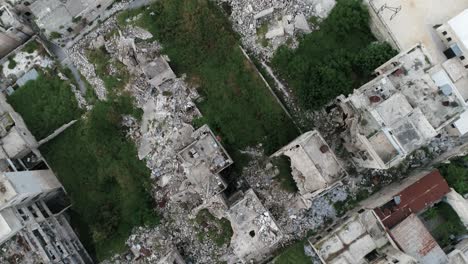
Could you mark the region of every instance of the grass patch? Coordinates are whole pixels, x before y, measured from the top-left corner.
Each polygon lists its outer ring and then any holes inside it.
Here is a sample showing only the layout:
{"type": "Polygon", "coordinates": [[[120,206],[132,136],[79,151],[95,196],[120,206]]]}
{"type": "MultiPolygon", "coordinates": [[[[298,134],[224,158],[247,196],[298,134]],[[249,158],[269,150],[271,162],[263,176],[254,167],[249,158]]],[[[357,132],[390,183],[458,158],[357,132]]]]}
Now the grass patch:
{"type": "Polygon", "coordinates": [[[29,42],[23,47],[23,51],[28,53],[31,54],[40,49],[40,47],[39,43],[35,40],[29,42]]]}
{"type": "Polygon", "coordinates": [[[12,95],[8,97],[8,101],[16,111],[20,113],[34,136],[39,140],[48,136],[58,128],[63,125],[75,119],[78,119],[82,113],[77,104],[75,96],[71,90],[69,81],[63,81],[55,74],[45,72],[41,72],[37,80],[29,81],[22,87],[15,91],[12,95]]]}
{"type": "Polygon", "coordinates": [[[275,264],[308,264],[312,263],[312,259],[311,257],[306,255],[305,252],[304,247],[308,244],[307,240],[302,240],[286,248],[281,252],[279,256],[275,258],[274,263],[275,264]]]}
{"type": "Polygon", "coordinates": [[[11,56],[8,58],[9,64],[8,62],[8,67],[9,69],[13,69],[17,66],[17,62],[15,60],[13,56],[11,56]]]}
{"type": "Polygon", "coordinates": [[[214,3],[208,0],[186,0],[178,1],[162,0],[153,4],[148,8],[121,13],[118,19],[120,24],[125,24],[127,19],[131,18],[137,14],[141,14],[140,18],[132,22],[150,31],[163,45],[164,51],[171,59],[171,65],[177,73],[188,73],[188,80],[196,80],[200,87],[199,91],[203,98],[197,105],[204,116],[203,122],[209,124],[216,134],[220,135],[224,144],[237,163],[236,154],[239,150],[262,143],[267,153],[272,153],[297,136],[298,132],[292,122],[283,111],[256,72],[253,65],[245,58],[238,47],[239,43],[238,37],[232,30],[228,20],[221,9],[214,3]]]}
{"type": "Polygon", "coordinates": [[[89,60],[95,67],[96,73],[103,81],[108,91],[121,91],[129,81],[130,76],[127,70],[125,65],[118,61],[112,59],[112,57],[107,52],[104,47],[94,50],[90,50],[86,53],[89,60]],[[117,71],[111,74],[110,69],[111,66],[115,68],[117,71]]]}
{"type": "MultiPolygon", "coordinates": [[[[279,48],[272,59],[272,65],[282,78],[288,82],[303,108],[315,110],[319,109],[340,94],[347,94],[352,92],[354,88],[358,87],[369,80],[374,69],[398,53],[386,43],[375,43],[375,39],[369,28],[369,12],[361,0],[338,0],[336,5],[328,17],[320,23],[320,29],[303,37],[297,49],[290,49],[286,45],[279,48]]],[[[311,22],[318,23],[315,19],[311,22]]]]}
{"type": "Polygon", "coordinates": [[[372,193],[370,192],[366,189],[361,189],[354,195],[342,201],[338,201],[333,204],[333,206],[336,212],[337,216],[341,216],[345,214],[348,211],[356,207],[359,203],[360,202],[368,198],[373,192],[372,193]]]}
{"type": "Polygon", "coordinates": [[[468,193],[468,156],[464,156],[466,157],[459,158],[452,160],[450,164],[445,164],[439,167],[440,172],[444,177],[450,186],[456,190],[459,193],[463,195],[468,193]]]}
{"type": "Polygon", "coordinates": [[[295,181],[291,173],[291,162],[289,158],[289,157],[282,155],[282,156],[274,158],[271,162],[279,169],[279,173],[275,178],[280,184],[283,189],[289,192],[290,192],[294,193],[298,191],[298,189],[295,181]]]}
{"type": "Polygon", "coordinates": [[[58,39],[62,37],[62,34],[58,32],[54,32],[56,31],[52,32],[51,32],[49,37],[53,40],[56,39],[58,39]]]}
{"type": "Polygon", "coordinates": [[[268,31],[268,23],[264,23],[260,25],[261,26],[257,28],[256,32],[258,41],[263,47],[267,47],[269,43],[267,39],[266,38],[266,34],[268,31]]]}
{"type": "Polygon", "coordinates": [[[229,220],[225,219],[227,218],[218,219],[211,214],[207,209],[200,210],[195,219],[198,235],[197,233],[198,239],[203,240],[207,238],[211,240],[219,247],[229,243],[233,235],[233,231],[229,220]]]}
{"type": "Polygon", "coordinates": [[[432,235],[439,245],[443,248],[449,245],[453,240],[452,238],[456,239],[456,238],[466,234],[467,231],[456,213],[448,203],[440,202],[433,207],[429,209],[422,214],[423,219],[427,221],[434,221],[439,224],[430,230],[432,235]]]}
{"type": "Polygon", "coordinates": [[[54,140],[41,147],[41,150],[69,194],[73,204],[72,221],[86,247],[95,258],[101,260],[125,249],[125,242],[134,226],[157,224],[158,220],[152,209],[152,200],[149,193],[150,185],[150,172],[143,161],[138,160],[136,146],[126,137],[121,125],[121,118],[123,114],[131,114],[134,110],[131,99],[125,96],[110,98],[105,102],[97,102],[87,118],[79,121],[54,140]]]}

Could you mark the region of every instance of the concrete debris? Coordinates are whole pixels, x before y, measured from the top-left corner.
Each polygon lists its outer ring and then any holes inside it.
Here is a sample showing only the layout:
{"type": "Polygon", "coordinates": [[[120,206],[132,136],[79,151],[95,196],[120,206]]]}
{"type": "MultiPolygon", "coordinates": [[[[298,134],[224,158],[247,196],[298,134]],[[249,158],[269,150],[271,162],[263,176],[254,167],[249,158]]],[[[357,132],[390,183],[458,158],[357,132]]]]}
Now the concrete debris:
{"type": "Polygon", "coordinates": [[[271,58],[275,50],[280,46],[286,43],[292,47],[296,47],[298,43],[296,39],[296,34],[310,33],[312,30],[308,24],[307,20],[312,17],[316,17],[322,19],[327,16],[335,4],[335,0],[236,0],[219,0],[223,5],[228,4],[230,7],[230,18],[233,24],[233,28],[242,36],[243,45],[250,51],[262,58],[267,59],[271,58]],[[268,37],[261,35],[266,33],[261,28],[267,27],[269,32],[268,37]],[[277,21],[280,21],[281,26],[277,28],[277,21]],[[268,40],[266,44],[262,39],[266,37],[268,40]]]}
{"type": "Polygon", "coordinates": [[[81,109],[91,110],[92,107],[88,104],[86,100],[83,96],[83,94],[79,91],[75,85],[71,84],[70,85],[71,89],[73,93],[74,94],[78,104],[78,107],[81,109]]]}
{"type": "MultiPolygon", "coordinates": [[[[263,10],[258,13],[254,15],[254,19],[257,20],[273,13],[274,11],[274,7],[273,7],[263,10]]],[[[250,7],[251,8],[252,8],[251,4],[250,7]]]]}
{"type": "Polygon", "coordinates": [[[300,13],[301,14],[296,15],[294,20],[294,24],[295,28],[304,32],[304,33],[308,33],[312,32],[309,25],[307,20],[304,14],[300,13]]]}
{"type": "Polygon", "coordinates": [[[284,36],[285,33],[285,29],[281,23],[282,22],[279,22],[277,27],[274,28],[269,30],[266,34],[265,37],[267,39],[272,39],[278,37],[284,36]]]}
{"type": "MultiPolygon", "coordinates": [[[[270,251],[307,236],[308,230],[315,230],[338,219],[336,204],[356,197],[359,191],[376,189],[404,177],[405,173],[412,168],[422,166],[448,149],[457,146],[461,143],[445,132],[432,140],[427,150],[417,150],[408,156],[405,164],[394,170],[365,170],[357,172],[348,152],[343,147],[340,138],[346,124],[343,110],[333,103],[321,111],[306,114],[328,145],[349,175],[343,180],[343,185],[333,186],[314,198],[306,207],[300,194],[286,192],[275,178],[280,171],[269,158],[265,157],[261,146],[244,150],[243,154],[250,156],[250,163],[245,167],[241,178],[232,184],[238,192],[225,194],[230,197],[226,200],[220,189],[199,185],[195,176],[217,175],[206,181],[216,186],[229,157],[224,150],[225,155],[213,155],[209,148],[219,149],[214,153],[223,153],[221,143],[211,131],[209,137],[204,129],[196,130],[191,125],[194,119],[202,116],[194,103],[199,97],[195,87],[191,87],[185,80],[185,76],[178,76],[172,71],[159,43],[138,41],[152,38],[151,34],[140,28],[131,26],[117,31],[115,18],[110,18],[70,48],[71,59],[95,89],[100,99],[106,99],[106,92],[103,82],[96,76],[94,67],[87,61],[85,52],[91,48],[105,48],[113,60],[123,62],[131,76],[130,82],[125,89],[135,97],[137,106],[144,110],[141,122],[130,116],[124,116],[123,121],[128,137],[137,142],[139,159],[144,160],[151,171],[153,197],[162,223],[154,228],[137,227],[127,242],[129,253],[115,256],[104,263],[159,263],[175,250],[194,263],[215,263],[221,260],[230,264],[243,260],[260,259],[270,251]],[[199,240],[193,220],[201,209],[208,209],[214,217],[230,219],[235,235],[232,239],[232,246],[218,246],[209,239],[199,240]],[[201,163],[204,170],[198,170],[201,163]],[[202,144],[206,138],[211,140],[202,144]],[[105,41],[102,47],[102,35],[105,41]]],[[[234,28],[241,34],[244,45],[264,58],[269,58],[276,48],[298,32],[305,33],[313,30],[306,21],[313,16],[325,18],[336,2],[329,0],[227,0],[232,8],[231,19],[234,23],[234,28]],[[270,44],[266,48],[258,45],[257,29],[266,24],[268,30],[264,33],[270,44]]],[[[311,248],[307,247],[304,252],[314,256],[311,248]]]]}

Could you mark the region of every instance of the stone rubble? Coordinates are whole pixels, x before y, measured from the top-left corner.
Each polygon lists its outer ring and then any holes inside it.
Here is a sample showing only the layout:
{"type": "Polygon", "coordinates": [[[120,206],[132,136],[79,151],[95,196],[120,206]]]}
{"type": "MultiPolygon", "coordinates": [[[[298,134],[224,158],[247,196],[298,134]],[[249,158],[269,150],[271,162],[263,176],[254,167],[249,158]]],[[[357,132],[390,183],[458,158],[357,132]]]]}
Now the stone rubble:
{"type": "MultiPolygon", "coordinates": [[[[143,251],[145,256],[135,261],[135,254],[129,253],[115,256],[104,263],[153,263],[162,258],[165,252],[174,247],[185,257],[197,263],[214,263],[219,260],[229,263],[237,263],[237,258],[230,247],[224,246],[219,248],[209,240],[198,241],[193,219],[199,210],[206,208],[217,218],[225,217],[226,208],[215,198],[211,201],[203,202],[200,196],[192,191],[186,179],[180,162],[177,157],[177,151],[186,145],[193,130],[192,121],[201,115],[193,102],[199,97],[195,88],[188,85],[184,75],[168,81],[157,87],[151,86],[142,71],[140,63],[150,61],[162,56],[160,44],[134,40],[153,38],[150,33],[140,28],[130,26],[115,32],[116,24],[115,18],[111,18],[70,48],[70,58],[93,87],[101,100],[106,98],[107,92],[102,81],[96,76],[94,66],[86,60],[85,51],[91,48],[105,48],[115,60],[121,61],[133,76],[127,88],[134,96],[138,107],[144,110],[143,119],[141,123],[133,117],[125,116],[122,123],[127,129],[127,134],[139,147],[139,154],[150,169],[153,182],[153,195],[162,223],[156,227],[140,227],[135,229],[127,244],[137,254],[143,251]]],[[[340,134],[344,128],[343,115],[339,108],[332,106],[321,111],[310,113],[309,117],[350,173],[350,177],[344,185],[338,186],[313,200],[311,208],[301,209],[299,205],[301,197],[283,190],[278,182],[273,178],[280,172],[264,154],[261,146],[245,150],[243,154],[249,155],[251,160],[248,166],[244,168],[243,176],[237,186],[245,184],[253,188],[267,210],[268,209],[285,236],[279,245],[284,246],[307,236],[310,230],[316,230],[325,224],[335,221],[338,217],[334,204],[356,196],[359,191],[364,189],[371,190],[376,187],[386,185],[405,176],[411,168],[422,166],[444,151],[461,144],[448,135],[442,135],[431,143],[426,151],[417,151],[409,157],[405,166],[386,171],[370,170],[356,172],[345,151],[340,151],[340,134]]],[[[270,0],[230,0],[232,11],[231,18],[237,31],[242,34],[244,45],[267,57],[272,54],[273,48],[260,48],[256,41],[256,28],[249,25],[256,23],[254,16],[263,10],[267,10],[257,18],[261,20],[275,15],[279,9],[282,24],[296,24],[293,28],[307,31],[305,25],[297,22],[312,16],[325,16],[331,7],[323,3],[331,2],[299,0],[290,1],[270,0]],[[274,6],[274,13],[267,9],[274,6]]],[[[284,34],[290,34],[291,28],[283,27],[284,34]]],[[[258,219],[268,222],[268,217],[258,219]]],[[[309,249],[304,250],[311,254],[309,249]]]]}
{"type": "Polygon", "coordinates": [[[237,263],[231,248],[224,245],[221,249],[208,239],[199,242],[193,220],[200,208],[207,207],[217,217],[224,217],[225,209],[215,200],[203,204],[199,195],[191,191],[187,183],[181,164],[177,157],[177,152],[187,144],[193,129],[191,125],[193,119],[199,117],[200,113],[193,102],[199,97],[194,86],[189,88],[184,76],[165,82],[159,87],[152,87],[142,72],[140,63],[146,63],[160,56],[161,46],[157,43],[135,42],[135,39],[148,39],[152,37],[150,33],[138,27],[129,27],[115,32],[116,20],[111,18],[71,48],[73,61],[90,83],[98,84],[96,92],[100,95],[99,99],[105,99],[105,89],[96,75],[92,64],[87,61],[85,51],[90,48],[105,47],[113,59],[118,60],[125,64],[132,77],[126,88],[135,97],[137,106],[145,111],[141,123],[132,116],[124,116],[122,123],[127,129],[127,135],[140,147],[139,152],[150,170],[153,181],[153,195],[161,223],[154,228],[142,227],[136,228],[127,242],[130,251],[124,254],[115,256],[103,263],[154,263],[163,257],[164,252],[173,247],[177,248],[183,256],[188,257],[198,263],[214,263],[219,260],[224,260],[230,263],[237,263]],[[145,256],[135,260],[135,254],[141,254],[145,256]],[[107,36],[103,46],[101,36],[107,36]]]}
{"type": "Polygon", "coordinates": [[[241,35],[243,44],[247,49],[263,59],[267,59],[271,58],[275,50],[280,46],[288,43],[292,48],[297,45],[296,37],[300,34],[312,32],[313,28],[309,24],[308,19],[314,17],[321,19],[325,18],[335,5],[335,0],[219,0],[222,7],[229,5],[228,11],[234,29],[241,35]],[[260,29],[265,26],[268,28],[267,32],[262,33],[260,29]],[[262,39],[265,37],[269,41],[265,43],[262,39]],[[267,33],[266,36],[259,35],[267,33]]]}

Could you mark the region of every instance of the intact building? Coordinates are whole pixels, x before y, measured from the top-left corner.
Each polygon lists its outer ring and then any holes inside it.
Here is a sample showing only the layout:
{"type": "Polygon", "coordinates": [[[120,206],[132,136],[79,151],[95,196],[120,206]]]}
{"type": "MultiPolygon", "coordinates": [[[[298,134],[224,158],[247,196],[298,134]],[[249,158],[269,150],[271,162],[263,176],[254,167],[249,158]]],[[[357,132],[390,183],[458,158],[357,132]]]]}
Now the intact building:
{"type": "Polygon", "coordinates": [[[409,264],[416,264],[417,262],[414,258],[406,254],[399,250],[385,230],[376,216],[372,211],[364,211],[349,218],[343,223],[327,230],[327,233],[323,236],[320,234],[308,240],[313,249],[319,257],[321,262],[325,264],[365,264],[390,264],[394,263],[409,264]]]}
{"type": "Polygon", "coordinates": [[[398,164],[414,151],[426,145],[437,135],[448,126],[460,120],[466,114],[465,100],[459,89],[465,89],[465,77],[457,77],[458,68],[453,64],[448,63],[433,65],[430,57],[423,46],[418,45],[398,55],[374,71],[380,76],[361,87],[348,96],[341,96],[337,99],[346,116],[347,131],[343,133],[344,145],[356,163],[359,167],[379,169],[388,169],[398,164]]]}

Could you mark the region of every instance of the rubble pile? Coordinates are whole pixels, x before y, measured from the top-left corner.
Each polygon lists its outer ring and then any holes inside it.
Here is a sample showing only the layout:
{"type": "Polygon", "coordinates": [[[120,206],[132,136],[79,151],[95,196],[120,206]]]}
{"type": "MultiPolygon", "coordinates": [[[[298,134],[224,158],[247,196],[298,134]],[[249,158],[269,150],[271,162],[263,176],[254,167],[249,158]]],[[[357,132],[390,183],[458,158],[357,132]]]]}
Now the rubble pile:
{"type": "Polygon", "coordinates": [[[277,168],[265,158],[260,148],[258,149],[251,149],[245,153],[250,153],[252,160],[244,170],[243,173],[248,184],[253,187],[264,205],[272,214],[283,233],[285,238],[285,243],[303,238],[309,230],[313,230],[321,226],[325,221],[336,217],[336,212],[333,206],[334,202],[346,200],[349,190],[342,186],[338,186],[313,200],[311,208],[303,209],[300,205],[302,202],[299,194],[288,192],[282,189],[278,182],[273,178],[280,172],[277,168]]]}
{"type": "MultiPolygon", "coordinates": [[[[137,106],[143,110],[142,120],[138,120],[131,116],[124,116],[122,123],[127,129],[127,134],[137,145],[139,158],[145,160],[148,168],[150,168],[153,181],[153,195],[161,221],[159,225],[153,228],[137,228],[127,242],[131,252],[116,256],[104,263],[130,263],[136,259],[138,263],[154,263],[162,258],[165,252],[172,248],[177,248],[183,255],[192,259],[199,263],[214,263],[221,259],[235,259],[231,248],[225,245],[220,248],[208,239],[201,241],[197,238],[197,231],[194,227],[193,219],[200,208],[207,207],[215,212],[216,217],[224,217],[226,208],[218,208],[220,204],[216,200],[203,202],[200,196],[193,192],[185,176],[181,162],[177,157],[177,152],[193,141],[191,136],[194,129],[191,124],[193,119],[201,115],[193,102],[198,96],[197,91],[185,83],[185,76],[164,80],[156,87],[151,84],[147,71],[154,61],[168,60],[161,53],[161,44],[134,40],[153,38],[150,33],[140,28],[131,26],[121,30],[115,30],[116,22],[111,18],[71,48],[73,61],[90,83],[103,83],[95,74],[93,65],[86,60],[85,51],[90,48],[105,48],[112,58],[122,62],[132,77],[126,88],[135,97],[137,106]]],[[[97,85],[101,100],[105,98],[105,87],[97,85]]]]}
{"type": "Polygon", "coordinates": [[[107,91],[103,81],[96,74],[94,65],[88,61],[86,52],[92,49],[99,48],[103,45],[99,44],[95,44],[98,42],[104,44],[105,41],[103,37],[109,32],[117,27],[116,19],[113,17],[106,21],[99,27],[92,31],[88,34],[82,38],[67,50],[67,52],[71,61],[78,69],[84,77],[91,85],[94,89],[97,96],[99,100],[105,100],[107,97],[107,91]]]}
{"type": "Polygon", "coordinates": [[[283,0],[221,0],[221,6],[229,6],[230,18],[234,28],[242,37],[243,45],[249,50],[266,59],[271,58],[275,50],[280,46],[287,43],[293,47],[297,45],[296,36],[299,34],[306,34],[312,32],[314,25],[310,25],[308,20],[312,17],[322,19],[327,16],[335,4],[335,0],[295,0],[291,1],[283,0]]]}
{"type": "Polygon", "coordinates": [[[31,264],[40,263],[42,260],[37,251],[31,249],[26,242],[21,234],[17,234],[17,235],[10,239],[4,242],[0,247],[0,263],[4,263],[17,264],[21,263],[24,264],[31,264]]]}

